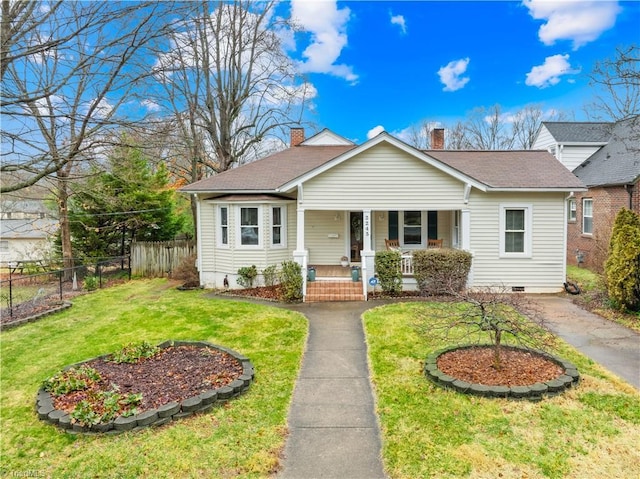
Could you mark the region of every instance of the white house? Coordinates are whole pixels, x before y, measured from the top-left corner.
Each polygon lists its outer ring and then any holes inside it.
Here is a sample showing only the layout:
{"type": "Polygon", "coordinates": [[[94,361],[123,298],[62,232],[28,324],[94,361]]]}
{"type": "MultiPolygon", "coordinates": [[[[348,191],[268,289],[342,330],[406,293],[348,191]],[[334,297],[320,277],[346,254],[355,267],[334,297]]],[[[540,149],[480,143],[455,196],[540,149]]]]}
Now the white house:
{"type": "MultiPolygon", "coordinates": [[[[341,257],[347,256],[351,264],[361,267],[361,289],[363,299],[372,288],[368,280],[373,277],[375,252],[386,248],[385,239],[396,239],[405,253],[406,273],[410,272],[411,251],[427,247],[429,239],[441,239],[444,247],[465,249],[474,254],[469,283],[471,287],[502,285],[513,290],[531,292],[556,292],[562,289],[566,271],[566,199],[570,191],[582,191],[583,184],[547,151],[489,151],[417,150],[385,132],[359,146],[326,129],[306,140],[303,129],[293,129],[289,149],[184,187],[182,191],[195,195],[197,205],[198,257],[197,264],[202,286],[220,289],[226,276],[232,288],[236,285],[237,269],[255,264],[259,269],[293,259],[306,269],[309,265],[339,269],[341,257]]],[[[432,145],[443,145],[444,130],[434,130],[432,145]]],[[[410,286],[411,279],[407,273],[406,282],[410,286]]]]}

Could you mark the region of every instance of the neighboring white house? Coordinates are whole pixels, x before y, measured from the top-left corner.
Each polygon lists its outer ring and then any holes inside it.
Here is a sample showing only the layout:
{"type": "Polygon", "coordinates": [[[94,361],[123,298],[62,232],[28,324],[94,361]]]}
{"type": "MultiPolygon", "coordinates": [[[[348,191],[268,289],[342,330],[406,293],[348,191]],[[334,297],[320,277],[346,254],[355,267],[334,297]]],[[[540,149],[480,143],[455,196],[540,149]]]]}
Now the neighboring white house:
{"type": "Polygon", "coordinates": [[[579,165],[610,141],[613,123],[603,122],[542,122],[533,145],[531,149],[538,150],[543,149],[548,151],[552,154],[571,171],[575,170],[579,165]]]}
{"type": "Polygon", "coordinates": [[[50,212],[43,201],[37,200],[24,200],[8,199],[4,195],[0,204],[0,262],[4,264],[11,262],[41,260],[49,257],[53,243],[53,239],[59,227],[58,221],[52,218],[50,212]]]}
{"type": "MultiPolygon", "coordinates": [[[[326,129],[305,141],[303,129],[293,129],[291,147],[278,153],[184,187],[181,191],[195,195],[197,207],[198,255],[197,263],[202,286],[220,289],[226,276],[233,288],[239,267],[255,265],[260,269],[293,259],[303,266],[338,265],[343,256],[361,267],[364,297],[371,288],[367,280],[374,276],[374,252],[385,249],[385,239],[397,239],[410,260],[410,251],[426,248],[428,239],[442,239],[444,246],[470,251],[474,256],[469,283],[471,287],[502,285],[513,290],[531,292],[556,292],[562,289],[566,271],[566,199],[570,191],[584,190],[581,182],[547,151],[491,151],[417,150],[385,132],[358,146],[326,129]]],[[[434,144],[442,144],[443,130],[435,130],[434,144]]]]}

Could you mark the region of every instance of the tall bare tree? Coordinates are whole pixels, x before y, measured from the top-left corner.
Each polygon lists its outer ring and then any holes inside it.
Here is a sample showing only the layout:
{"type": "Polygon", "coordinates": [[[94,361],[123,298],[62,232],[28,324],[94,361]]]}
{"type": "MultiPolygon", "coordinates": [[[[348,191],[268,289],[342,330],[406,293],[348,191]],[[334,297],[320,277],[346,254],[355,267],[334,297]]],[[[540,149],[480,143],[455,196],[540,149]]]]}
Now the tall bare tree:
{"type": "Polygon", "coordinates": [[[595,100],[586,110],[588,116],[594,119],[621,120],[640,115],[640,47],[636,45],[617,47],[615,56],[597,62],[589,76],[591,85],[595,88],[595,100]]]}
{"type": "Polygon", "coordinates": [[[16,191],[46,178],[51,185],[58,205],[63,258],[66,269],[73,265],[68,217],[69,185],[78,162],[99,157],[103,146],[114,136],[113,132],[122,122],[119,112],[122,106],[134,100],[133,93],[139,79],[150,71],[151,66],[142,64],[145,49],[152,40],[160,36],[163,28],[161,11],[169,4],[148,3],[88,2],[62,2],[48,9],[45,3],[32,4],[10,23],[15,27],[12,38],[3,38],[3,56],[9,59],[3,71],[2,86],[2,164],[3,180],[0,192],[16,191]],[[16,19],[25,16],[22,28],[16,19]],[[39,45],[32,49],[28,45],[39,45]]]}
{"type": "Polygon", "coordinates": [[[282,139],[288,127],[300,124],[305,101],[316,93],[314,88],[297,75],[295,66],[284,50],[279,30],[290,27],[287,22],[274,15],[275,2],[253,2],[246,0],[212,2],[204,1],[193,3],[190,15],[174,30],[169,47],[158,56],[155,73],[173,109],[173,124],[182,140],[183,162],[188,181],[195,181],[209,175],[221,172],[258,157],[276,145],[283,147],[282,139]]]}

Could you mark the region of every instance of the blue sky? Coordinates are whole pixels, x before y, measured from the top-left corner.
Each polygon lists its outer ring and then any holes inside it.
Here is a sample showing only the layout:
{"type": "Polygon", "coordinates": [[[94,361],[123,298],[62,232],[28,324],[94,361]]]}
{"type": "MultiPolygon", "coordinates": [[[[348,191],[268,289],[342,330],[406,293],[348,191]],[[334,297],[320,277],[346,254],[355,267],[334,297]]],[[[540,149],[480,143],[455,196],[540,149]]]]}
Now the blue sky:
{"type": "Polygon", "coordinates": [[[595,61],[614,56],[616,46],[640,44],[640,2],[574,0],[562,2],[545,0],[507,1],[368,1],[292,0],[281,5],[307,32],[296,34],[289,51],[316,89],[311,119],[321,128],[326,127],[348,138],[361,142],[374,133],[384,130],[402,136],[402,131],[424,120],[451,124],[466,117],[473,108],[500,104],[505,113],[515,112],[529,105],[537,105],[545,111],[559,110],[579,121],[587,119],[582,107],[593,99],[593,91],[588,85],[588,78],[595,61]]]}

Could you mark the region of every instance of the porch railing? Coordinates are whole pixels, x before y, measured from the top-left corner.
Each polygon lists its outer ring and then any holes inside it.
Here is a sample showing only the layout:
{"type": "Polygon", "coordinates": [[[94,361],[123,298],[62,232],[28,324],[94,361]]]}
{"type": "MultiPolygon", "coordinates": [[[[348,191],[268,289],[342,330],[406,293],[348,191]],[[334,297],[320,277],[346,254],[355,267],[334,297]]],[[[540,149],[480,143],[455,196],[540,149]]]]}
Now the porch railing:
{"type": "Polygon", "coordinates": [[[404,254],[401,257],[401,271],[403,276],[408,276],[413,275],[412,255],[404,254]]]}

